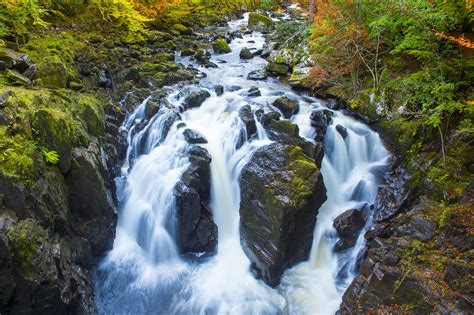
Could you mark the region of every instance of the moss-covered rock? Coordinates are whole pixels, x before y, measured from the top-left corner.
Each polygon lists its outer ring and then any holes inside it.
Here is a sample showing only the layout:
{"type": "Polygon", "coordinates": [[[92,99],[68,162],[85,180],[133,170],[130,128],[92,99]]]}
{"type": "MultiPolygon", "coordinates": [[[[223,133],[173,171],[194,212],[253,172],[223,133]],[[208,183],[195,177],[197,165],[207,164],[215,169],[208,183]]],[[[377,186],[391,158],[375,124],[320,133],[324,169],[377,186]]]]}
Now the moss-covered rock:
{"type": "Polygon", "coordinates": [[[269,62],[266,66],[266,70],[270,73],[283,75],[287,73],[290,69],[291,68],[287,65],[283,64],[279,64],[271,62],[269,62]]]}
{"type": "Polygon", "coordinates": [[[6,69],[4,74],[5,78],[13,85],[20,85],[27,86],[31,84],[31,83],[30,79],[24,76],[16,71],[10,69],[6,69]]]}
{"type": "Polygon", "coordinates": [[[276,50],[271,52],[268,58],[268,63],[266,67],[267,71],[278,74],[285,74],[293,68],[301,59],[301,55],[296,51],[288,49],[284,49],[280,50],[276,50]]]}
{"type": "Polygon", "coordinates": [[[37,139],[51,151],[56,151],[59,155],[59,159],[58,166],[63,173],[68,173],[71,163],[71,154],[73,143],[73,133],[74,127],[64,113],[50,109],[40,109],[35,113],[34,124],[34,128],[37,135],[37,139]]]}
{"type": "Polygon", "coordinates": [[[267,33],[272,31],[274,27],[274,23],[271,18],[265,15],[254,12],[253,12],[249,14],[248,24],[248,28],[251,30],[260,32],[267,33]]]}
{"type": "Polygon", "coordinates": [[[232,51],[228,44],[224,39],[220,38],[219,38],[215,40],[212,46],[215,53],[229,53],[232,51]]]}
{"type": "Polygon", "coordinates": [[[308,67],[305,67],[301,68],[295,68],[292,73],[290,77],[288,82],[292,87],[303,88],[310,88],[314,86],[313,80],[310,74],[310,69],[312,69],[308,67]]]}
{"type": "Polygon", "coordinates": [[[315,161],[304,153],[302,148],[298,146],[273,143],[258,150],[247,165],[243,169],[240,182],[241,186],[240,223],[241,227],[242,243],[246,255],[250,258],[254,272],[268,284],[272,286],[277,286],[284,270],[303,260],[307,259],[312,243],[313,229],[319,207],[326,199],[326,192],[320,171],[315,161]]]}

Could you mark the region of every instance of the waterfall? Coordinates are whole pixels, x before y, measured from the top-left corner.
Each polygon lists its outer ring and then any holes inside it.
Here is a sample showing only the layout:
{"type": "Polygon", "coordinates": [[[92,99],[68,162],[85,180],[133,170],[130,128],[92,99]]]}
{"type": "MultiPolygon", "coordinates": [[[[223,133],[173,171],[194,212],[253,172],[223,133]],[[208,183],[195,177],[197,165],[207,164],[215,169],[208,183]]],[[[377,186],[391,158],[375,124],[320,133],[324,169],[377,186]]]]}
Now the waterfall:
{"type": "MultiPolygon", "coordinates": [[[[242,169],[257,149],[270,143],[263,127],[257,121],[257,136],[239,145],[246,128],[237,112],[243,105],[250,105],[252,110],[268,108],[268,104],[283,94],[298,101],[301,110],[290,119],[299,126],[301,136],[311,140],[316,136],[309,117],[312,111],[326,109],[324,101],[300,95],[275,79],[257,82],[246,80],[248,72],[264,67],[265,61],[259,57],[243,62],[239,57],[240,48],[247,47],[253,49],[262,48],[265,39],[260,33],[253,33],[231,41],[232,53],[212,56],[212,61],[220,64],[218,69],[199,68],[208,75],[200,83],[176,87],[176,92],[169,95],[167,100],[174,108],[163,108],[148,121],[145,116],[145,109],[150,97],[144,100],[126,120],[122,128],[128,132],[128,151],[121,175],[117,180],[119,204],[117,234],[113,248],[100,264],[94,278],[96,300],[100,314],[332,314],[338,309],[343,293],[356,273],[358,257],[365,247],[364,228],[353,248],[334,254],[333,248],[338,238],[332,225],[335,217],[346,210],[373,202],[379,181],[372,170],[384,165],[388,154],[377,135],[366,126],[335,110],[324,141],[325,153],[321,169],[329,197],[319,211],[310,259],[286,271],[280,286],[273,290],[250,273],[250,262],[241,248],[239,229],[239,207],[240,199],[239,176],[242,169]],[[218,248],[215,256],[198,261],[181,257],[177,251],[175,226],[176,212],[174,187],[190,164],[185,152],[189,147],[178,124],[182,122],[208,139],[206,144],[200,144],[211,154],[211,196],[210,205],[214,220],[218,227],[218,248]],[[183,102],[180,93],[184,88],[209,90],[211,96],[200,107],[190,109],[178,114],[183,102]],[[261,96],[249,97],[246,91],[253,86],[260,88],[261,96]],[[225,93],[219,96],[212,89],[217,84],[225,85],[225,93]],[[347,133],[345,140],[336,129],[337,124],[346,127],[347,133]]],[[[238,29],[247,18],[229,23],[230,29],[238,29]]],[[[190,58],[179,58],[180,63],[191,64],[190,58]]]]}

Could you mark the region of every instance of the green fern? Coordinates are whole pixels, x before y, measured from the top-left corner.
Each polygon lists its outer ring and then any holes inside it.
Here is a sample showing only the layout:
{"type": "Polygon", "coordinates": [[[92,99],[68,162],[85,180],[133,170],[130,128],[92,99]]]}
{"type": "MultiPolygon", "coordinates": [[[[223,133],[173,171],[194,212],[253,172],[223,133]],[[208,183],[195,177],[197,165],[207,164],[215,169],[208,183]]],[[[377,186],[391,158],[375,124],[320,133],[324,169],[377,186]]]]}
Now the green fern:
{"type": "Polygon", "coordinates": [[[55,151],[51,151],[45,148],[44,147],[41,151],[42,154],[46,162],[54,165],[58,163],[59,159],[59,154],[55,151]]]}

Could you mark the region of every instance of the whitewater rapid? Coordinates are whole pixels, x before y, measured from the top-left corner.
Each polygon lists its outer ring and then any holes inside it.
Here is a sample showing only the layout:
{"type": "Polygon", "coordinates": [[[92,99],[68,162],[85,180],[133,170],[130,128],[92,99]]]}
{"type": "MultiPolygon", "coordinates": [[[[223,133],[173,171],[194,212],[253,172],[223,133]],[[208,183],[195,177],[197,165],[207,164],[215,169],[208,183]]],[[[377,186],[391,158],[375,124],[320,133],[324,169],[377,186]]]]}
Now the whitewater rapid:
{"type": "MultiPolygon", "coordinates": [[[[366,126],[335,110],[324,141],[325,153],[321,170],[327,190],[328,198],[319,211],[310,259],[286,271],[279,286],[273,290],[250,273],[250,263],[240,245],[239,222],[239,207],[240,199],[239,174],[256,149],[270,143],[262,126],[258,125],[258,137],[236,148],[245,127],[238,115],[238,110],[249,103],[253,110],[267,108],[277,97],[286,96],[298,101],[301,110],[290,119],[299,126],[301,136],[313,141],[315,133],[310,120],[311,111],[327,109],[324,101],[301,95],[273,77],[263,81],[251,81],[246,79],[249,72],[263,68],[267,62],[259,57],[246,61],[239,58],[241,48],[260,49],[266,40],[260,33],[255,32],[233,40],[230,44],[232,52],[224,55],[213,55],[211,60],[220,66],[215,69],[198,68],[208,76],[199,83],[176,87],[176,92],[169,95],[168,100],[176,110],[162,109],[139,131],[137,126],[145,121],[145,108],[150,98],[145,99],[127,119],[122,128],[128,132],[128,150],[121,177],[117,178],[118,214],[119,219],[114,247],[101,263],[94,277],[95,297],[100,314],[333,314],[338,310],[343,293],[356,274],[358,258],[365,249],[364,228],[353,248],[336,254],[331,250],[338,239],[332,224],[335,217],[345,211],[374,201],[379,183],[376,175],[385,167],[388,155],[378,135],[366,126]],[[209,142],[201,145],[211,156],[211,208],[214,220],[218,227],[218,248],[216,256],[203,260],[188,259],[179,256],[175,240],[175,204],[174,187],[190,163],[185,153],[189,146],[177,125],[180,121],[203,135],[209,142]],[[183,101],[179,91],[189,88],[207,89],[211,95],[200,107],[189,109],[181,113],[181,120],[168,127],[167,120],[178,113],[183,101]],[[256,85],[263,95],[249,98],[247,90],[256,85]],[[225,93],[219,96],[213,90],[218,83],[224,85],[225,93]],[[336,129],[337,124],[345,127],[348,133],[345,140],[336,129]]],[[[246,23],[247,16],[241,20],[230,22],[227,30],[237,30],[246,23]]],[[[188,58],[179,58],[185,65],[194,63],[188,58]]]]}

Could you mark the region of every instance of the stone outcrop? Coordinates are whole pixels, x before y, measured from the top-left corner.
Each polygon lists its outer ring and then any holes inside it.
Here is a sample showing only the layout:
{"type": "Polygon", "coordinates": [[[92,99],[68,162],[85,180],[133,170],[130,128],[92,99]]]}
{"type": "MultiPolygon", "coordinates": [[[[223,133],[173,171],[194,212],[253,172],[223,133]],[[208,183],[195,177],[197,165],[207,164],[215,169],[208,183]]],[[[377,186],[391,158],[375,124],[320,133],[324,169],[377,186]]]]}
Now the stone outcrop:
{"type": "Polygon", "coordinates": [[[297,101],[290,99],[287,97],[280,97],[275,100],[272,104],[272,105],[280,110],[285,118],[290,118],[290,117],[298,112],[299,108],[297,101]]]}
{"type": "Polygon", "coordinates": [[[187,153],[191,164],[182,176],[175,189],[177,212],[177,244],[181,253],[206,253],[207,257],[215,252],[217,244],[217,227],[212,218],[208,205],[210,198],[210,169],[211,157],[205,149],[198,146],[192,146],[187,153]]]}
{"type": "Polygon", "coordinates": [[[210,93],[206,90],[201,90],[199,91],[194,91],[190,93],[189,94],[184,100],[183,103],[186,109],[187,108],[193,108],[201,106],[201,105],[207,98],[211,96],[210,93]]]}
{"type": "Polygon", "coordinates": [[[272,51],[267,59],[268,61],[266,68],[268,72],[278,75],[283,75],[289,72],[299,61],[301,57],[299,53],[294,51],[290,49],[283,49],[281,50],[276,50],[272,51]]]}
{"type": "Polygon", "coordinates": [[[309,253],[312,242],[313,230],[319,208],[326,199],[326,191],[319,168],[323,154],[321,148],[319,152],[314,145],[298,137],[298,127],[287,121],[280,121],[270,118],[266,124],[270,137],[278,138],[276,142],[258,149],[243,170],[240,178],[241,192],[240,217],[241,240],[244,251],[251,261],[253,272],[271,286],[277,286],[284,270],[308,258],[309,253]]]}
{"type": "Polygon", "coordinates": [[[219,38],[217,39],[216,39],[212,46],[215,53],[220,53],[224,54],[225,53],[229,53],[232,51],[225,39],[219,38]]]}

